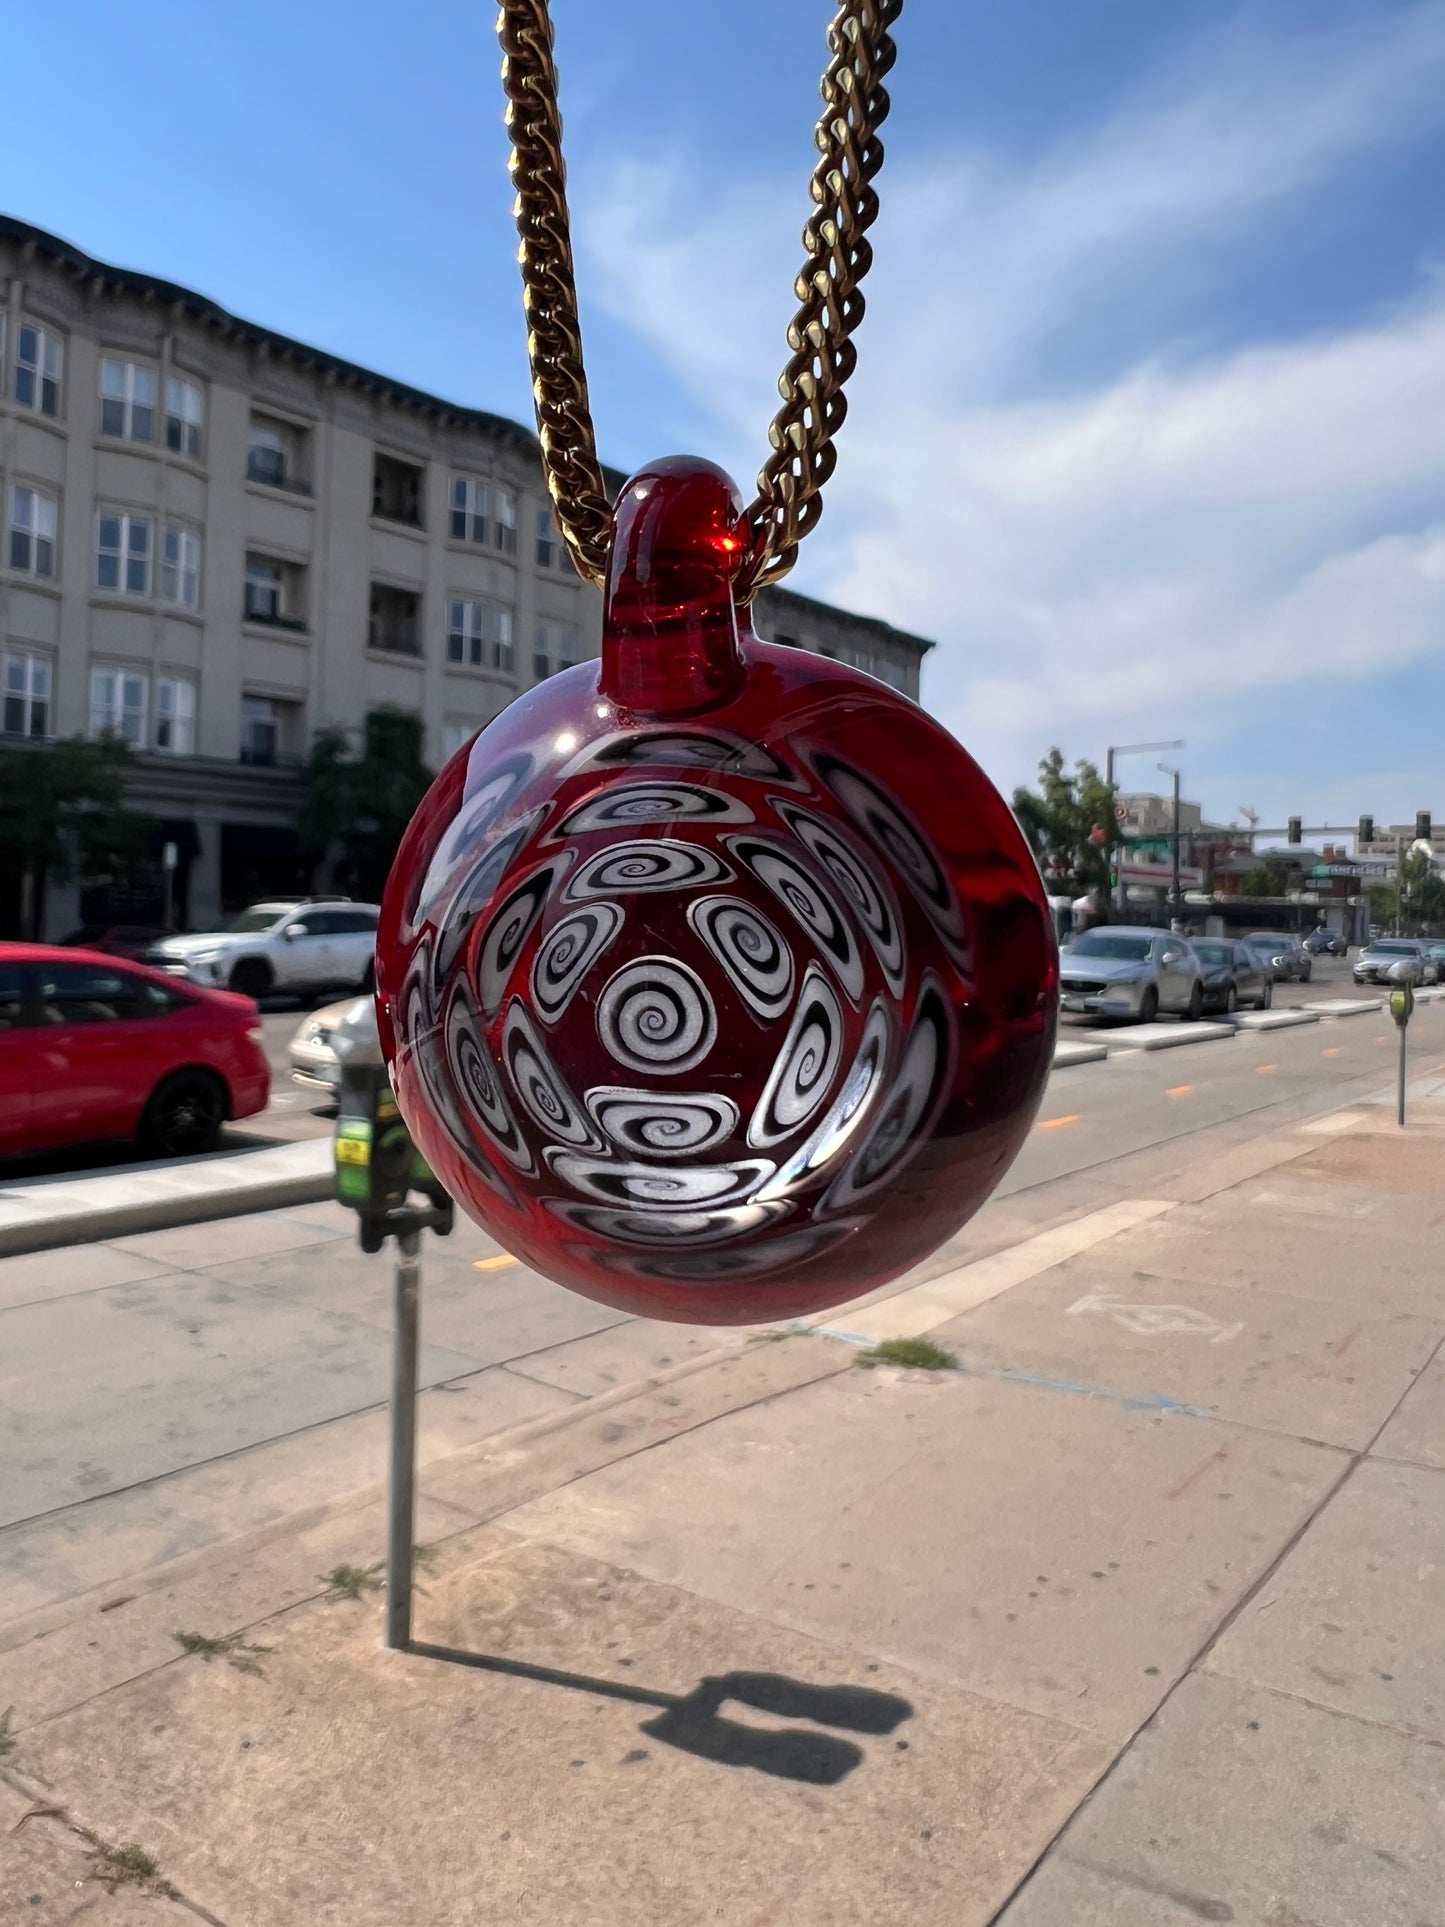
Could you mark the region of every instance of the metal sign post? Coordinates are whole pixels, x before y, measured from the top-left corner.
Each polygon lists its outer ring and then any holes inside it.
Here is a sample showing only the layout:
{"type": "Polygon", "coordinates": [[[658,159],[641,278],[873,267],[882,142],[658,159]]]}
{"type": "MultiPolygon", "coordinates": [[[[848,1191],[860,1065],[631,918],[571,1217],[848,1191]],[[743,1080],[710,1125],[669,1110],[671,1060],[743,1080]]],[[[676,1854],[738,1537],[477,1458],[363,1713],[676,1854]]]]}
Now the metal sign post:
{"type": "Polygon", "coordinates": [[[1399,1039],[1397,1111],[1398,1126],[1404,1128],[1407,1066],[1407,1027],[1414,1008],[1414,993],[1410,982],[1404,981],[1390,991],[1389,1008],[1397,1027],[1399,1039]]]}
{"type": "Polygon", "coordinates": [[[394,1282],[394,1327],[390,1416],[385,1625],[385,1644],[395,1650],[410,1649],[414,1556],[417,1401],[422,1231],[450,1234],[454,1219],[453,1203],[416,1151],[396,1104],[379,1049],[373,1009],[368,999],[348,1012],[334,1039],[341,1075],[335,1143],[336,1196],[358,1213],[360,1248],[371,1255],[379,1252],[389,1238],[396,1238],[398,1251],[394,1282]]]}

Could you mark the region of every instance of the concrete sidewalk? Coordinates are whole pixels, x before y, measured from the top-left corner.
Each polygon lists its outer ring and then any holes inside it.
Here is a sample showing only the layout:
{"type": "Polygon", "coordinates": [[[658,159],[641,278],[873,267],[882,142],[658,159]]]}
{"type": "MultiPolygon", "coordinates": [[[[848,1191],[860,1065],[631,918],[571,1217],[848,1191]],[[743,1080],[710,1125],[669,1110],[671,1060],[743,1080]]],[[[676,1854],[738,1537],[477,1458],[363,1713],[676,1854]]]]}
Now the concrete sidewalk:
{"type": "Polygon", "coordinates": [[[13,1706],[0,1809],[0,1920],[144,1921],[201,1918],[257,1927],[390,1923],[925,1923],[1035,1927],[1221,1921],[1288,1927],[1409,1927],[1443,1918],[1445,1773],[1445,1296],[1439,1250],[1445,1167],[1445,1080],[1419,1076],[1404,1135],[1381,1098],[1171,1169],[1155,1152],[1131,1161],[1140,1187],[973,1261],[828,1316],[836,1336],[773,1333],[674,1363],[643,1390],[605,1393],[507,1436],[434,1459],[424,1475],[419,1535],[434,1548],[413,1653],[382,1652],[373,1575],[384,1521],[373,1494],[152,1570],[121,1592],[62,1600],[0,1639],[0,1707],[13,1706]],[[927,1333],[959,1370],[861,1369],[859,1339],[927,1333]],[[136,1843],[161,1874],[96,1858],[96,1844],[136,1843]]]}

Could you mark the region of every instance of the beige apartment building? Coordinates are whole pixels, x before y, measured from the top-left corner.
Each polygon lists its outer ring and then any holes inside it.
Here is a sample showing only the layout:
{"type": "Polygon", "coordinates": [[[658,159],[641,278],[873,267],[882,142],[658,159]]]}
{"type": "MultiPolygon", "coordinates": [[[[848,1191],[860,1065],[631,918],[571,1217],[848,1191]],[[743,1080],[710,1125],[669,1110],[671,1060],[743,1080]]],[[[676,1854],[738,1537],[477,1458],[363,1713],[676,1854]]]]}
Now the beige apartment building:
{"type": "MultiPolygon", "coordinates": [[[[422,718],[425,758],[434,768],[533,682],[598,652],[601,597],[573,573],[550,516],[535,434],[514,422],[439,399],[238,318],[188,289],[95,261],[43,230],[0,216],[0,679],[0,747],[36,750],[59,737],[117,731],[138,753],[133,799],[177,850],[177,920],[200,929],[249,900],[300,883],[295,827],[307,751],[317,731],[337,726],[358,737],[367,711],[390,704],[422,718]]],[[[916,699],[927,641],[780,588],[758,596],[758,633],[853,664],[916,699]]],[[[78,890],[51,886],[43,923],[51,936],[83,920],[78,890]]]]}

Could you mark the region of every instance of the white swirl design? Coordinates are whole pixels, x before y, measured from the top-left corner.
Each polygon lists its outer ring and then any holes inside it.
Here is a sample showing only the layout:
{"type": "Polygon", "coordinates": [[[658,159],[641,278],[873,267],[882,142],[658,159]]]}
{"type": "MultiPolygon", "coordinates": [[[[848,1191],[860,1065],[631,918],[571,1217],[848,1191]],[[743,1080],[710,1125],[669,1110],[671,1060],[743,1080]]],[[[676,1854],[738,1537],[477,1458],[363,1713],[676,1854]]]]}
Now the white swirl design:
{"type": "Polygon", "coordinates": [[[821,969],[813,964],[806,973],[789,1031],[748,1127],[748,1145],[762,1149],[776,1144],[806,1124],[826,1099],[836,1077],[843,1045],[842,1011],[831,986],[821,969]]]}
{"type": "Polygon", "coordinates": [[[542,1021],[551,1027],[561,1018],[587,971],[617,935],[624,922],[624,912],[614,903],[598,901],[577,910],[557,923],[540,945],[531,972],[532,1000],[542,1021]]]}
{"type": "Polygon", "coordinates": [[[894,997],[901,997],[906,980],[904,939],[898,909],[884,880],[873,872],[857,850],[849,845],[838,830],[784,798],[769,798],[781,816],[855,909],[894,997]]]}
{"type": "Polygon", "coordinates": [[[603,1135],[623,1150],[638,1156],[669,1159],[697,1156],[728,1140],[740,1124],[738,1106],[728,1097],[705,1093],[657,1093],[621,1087],[599,1087],[587,1092],[585,1103],[603,1135]]]}
{"type": "Polygon", "coordinates": [[[657,781],[644,783],[616,783],[570,814],[558,826],[559,837],[656,823],[693,822],[743,824],[756,820],[746,804],[722,791],[678,782],[657,781]]]}
{"type": "Polygon", "coordinates": [[[855,1006],[861,1001],[864,984],[863,959],[850,923],[828,890],[798,859],[789,846],[775,839],[736,836],[726,839],[731,853],[768,889],[821,948],[832,965],[848,997],[855,1006]]]}
{"type": "Polygon", "coordinates": [[[768,919],[742,900],[725,896],[709,896],[690,903],[687,914],[693,927],[752,1009],[767,1020],[777,1016],[787,1007],[796,976],[792,954],[782,936],[768,919]]]}
{"type": "Polygon", "coordinates": [[[468,849],[496,822],[532,773],[533,757],[523,752],[493,771],[486,782],[467,797],[436,848],[418,894],[417,921],[423,919],[443,893],[468,849]]]}
{"type": "Polygon", "coordinates": [[[636,731],[608,738],[595,747],[591,759],[594,764],[705,770],[726,776],[737,776],[795,787],[808,787],[798,772],[761,745],[722,730],[684,730],[636,731]]]}
{"type": "Polygon", "coordinates": [[[566,1084],[520,1000],[514,999],[509,1007],[503,1030],[502,1054],[513,1085],[526,1111],[551,1139],[579,1149],[602,1151],[604,1143],[592,1128],[587,1115],[566,1084]]]}
{"type": "Polygon", "coordinates": [[[615,844],[586,861],[563,893],[569,901],[670,890],[700,888],[728,880],[734,873],[713,853],[679,842],[654,839],[615,844]]]}
{"type": "Polygon", "coordinates": [[[870,1010],[860,1047],[836,1100],[807,1140],[779,1168],[757,1194],[763,1200],[784,1197],[822,1174],[847,1148],[868,1121],[875,1099],[882,1088],[891,1025],[886,1005],[880,1000],[870,1010]]]}
{"type": "Polygon", "coordinates": [[[535,870],[509,894],[492,919],[481,942],[477,965],[477,991],[483,1012],[489,1020],[500,1007],[522,948],[542,915],[555,884],[569,865],[559,858],[535,870]]]}
{"type": "Polygon", "coordinates": [[[470,1113],[468,1120],[521,1172],[531,1174],[535,1168],[532,1155],[508,1106],[497,1072],[488,1052],[476,1016],[463,992],[455,993],[446,1011],[446,1059],[461,1098],[470,1113]]]}
{"type": "Polygon", "coordinates": [[[925,976],[908,1041],[898,1073],[881,1104],[872,1129],[821,1204],[820,1210],[845,1209],[896,1175],[928,1139],[940,1103],[946,1092],[953,1059],[953,1018],[939,980],[930,972],[925,976]]]}
{"type": "Polygon", "coordinates": [[[749,1203],[706,1210],[680,1212],[615,1209],[576,1200],[546,1199],[545,1208],[564,1223],[616,1243],[667,1248],[713,1244],[731,1240],[762,1227],[788,1209],[782,1204],[749,1203]]]}
{"type": "Polygon", "coordinates": [[[555,1177],[582,1196],[602,1204],[635,1210],[694,1211],[748,1201],[758,1186],[773,1174],[774,1166],[769,1160],[756,1159],[725,1165],[656,1166],[646,1163],[595,1159],[563,1150],[551,1153],[547,1161],[555,1177]]]}
{"type": "Polygon", "coordinates": [[[959,900],[940,860],[921,828],[906,816],[900,805],[885,796],[877,786],[859,772],[831,757],[818,757],[817,765],[826,785],[864,833],[880,847],[904,879],[953,953],[962,958],[967,939],[959,900]]]}
{"type": "Polygon", "coordinates": [[[472,868],[460,882],[440,921],[434,971],[434,986],[437,996],[443,995],[449,975],[478,918],[490,904],[502,877],[529,835],[541,812],[535,811],[485,848],[472,868]]]}
{"type": "Polygon", "coordinates": [[[710,1052],[717,1035],[717,1017],[705,985],[687,966],[663,957],[648,956],[622,968],[609,980],[597,1004],[597,1028],[602,1042],[612,1056],[632,1070],[657,1074],[678,1074],[694,1067],[710,1052]]]}

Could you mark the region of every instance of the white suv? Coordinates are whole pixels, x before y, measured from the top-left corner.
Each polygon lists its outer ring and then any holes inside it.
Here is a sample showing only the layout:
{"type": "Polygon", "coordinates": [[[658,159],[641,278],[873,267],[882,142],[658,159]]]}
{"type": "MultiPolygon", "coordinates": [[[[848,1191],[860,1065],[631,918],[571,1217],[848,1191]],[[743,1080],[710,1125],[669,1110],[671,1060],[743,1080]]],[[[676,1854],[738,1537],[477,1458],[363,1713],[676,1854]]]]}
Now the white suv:
{"type": "Polygon", "coordinates": [[[374,955],[379,907],[338,898],[279,899],[251,906],[219,931],[167,939],[152,947],[146,958],[153,966],[208,987],[224,987],[258,999],[274,993],[315,993],[335,989],[370,990],[374,980],[374,955]]]}

